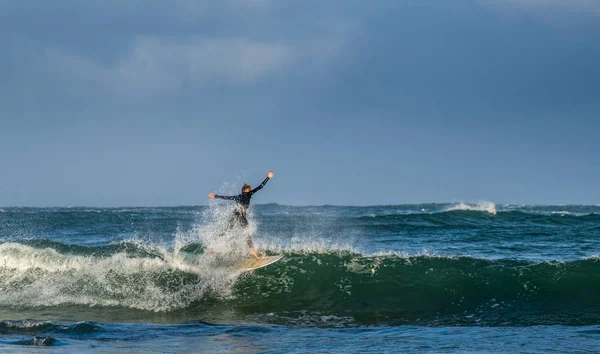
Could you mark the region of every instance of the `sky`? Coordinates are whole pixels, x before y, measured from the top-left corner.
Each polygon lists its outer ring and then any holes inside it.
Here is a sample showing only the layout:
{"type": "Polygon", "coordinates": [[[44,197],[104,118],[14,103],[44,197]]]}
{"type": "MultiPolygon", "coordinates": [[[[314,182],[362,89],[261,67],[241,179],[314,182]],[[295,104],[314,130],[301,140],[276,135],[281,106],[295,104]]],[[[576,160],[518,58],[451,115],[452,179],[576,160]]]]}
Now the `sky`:
{"type": "Polygon", "coordinates": [[[309,0],[131,1],[25,0],[0,3],[0,206],[150,206],[205,205],[208,193],[236,194],[244,181],[257,186],[271,169],[276,175],[254,199],[252,203],[275,203],[293,205],[382,205],[431,202],[490,201],[499,204],[600,204],[600,2],[593,0],[467,0],[445,1],[400,0],[309,0]]]}

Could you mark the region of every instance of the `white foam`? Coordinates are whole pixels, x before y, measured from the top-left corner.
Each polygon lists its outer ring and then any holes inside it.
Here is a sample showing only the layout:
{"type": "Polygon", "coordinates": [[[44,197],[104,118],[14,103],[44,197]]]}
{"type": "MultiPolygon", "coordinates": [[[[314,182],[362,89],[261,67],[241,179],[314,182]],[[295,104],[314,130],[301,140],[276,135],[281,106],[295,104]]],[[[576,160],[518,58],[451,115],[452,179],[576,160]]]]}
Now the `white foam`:
{"type": "Polygon", "coordinates": [[[493,202],[485,201],[474,203],[475,204],[462,202],[450,206],[443,210],[445,211],[481,211],[489,213],[496,216],[497,212],[496,206],[493,202]]]}
{"type": "MultiPolygon", "coordinates": [[[[574,214],[575,216],[575,213],[573,213],[566,211],[552,211],[551,214],[570,215],[574,214]]],[[[585,215],[587,214],[581,213],[578,214],[581,215],[585,215]]]]}
{"type": "Polygon", "coordinates": [[[227,268],[215,266],[214,257],[192,257],[192,262],[182,254],[159,247],[152,248],[154,254],[158,253],[162,257],[133,257],[123,252],[104,257],[62,254],[52,249],[39,249],[16,243],[5,243],[0,246],[0,306],[11,307],[19,306],[32,307],[72,304],[92,306],[121,306],[154,311],[165,311],[183,308],[200,299],[209,291],[213,295],[225,297],[231,296],[231,287],[239,273],[232,272],[227,268]]]}
{"type": "Polygon", "coordinates": [[[297,235],[288,240],[282,240],[274,237],[262,238],[255,241],[257,248],[278,253],[286,252],[307,253],[340,252],[347,252],[360,253],[360,251],[354,246],[349,243],[337,240],[323,238],[319,238],[309,235],[297,235]]]}
{"type": "Polygon", "coordinates": [[[22,329],[28,329],[41,327],[54,324],[50,321],[44,320],[5,320],[0,322],[2,324],[7,328],[22,329]]]}

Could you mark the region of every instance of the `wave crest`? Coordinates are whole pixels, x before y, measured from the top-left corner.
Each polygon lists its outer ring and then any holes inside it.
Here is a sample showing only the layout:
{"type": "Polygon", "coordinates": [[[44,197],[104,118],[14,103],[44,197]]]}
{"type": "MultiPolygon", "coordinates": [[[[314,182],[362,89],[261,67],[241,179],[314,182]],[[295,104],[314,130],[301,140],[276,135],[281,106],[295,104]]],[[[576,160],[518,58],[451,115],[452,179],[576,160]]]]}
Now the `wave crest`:
{"type": "Polygon", "coordinates": [[[486,212],[493,215],[497,215],[497,211],[495,203],[487,201],[482,201],[484,202],[479,202],[475,204],[468,203],[462,202],[449,206],[443,210],[444,212],[457,211],[481,211],[486,212]]]}

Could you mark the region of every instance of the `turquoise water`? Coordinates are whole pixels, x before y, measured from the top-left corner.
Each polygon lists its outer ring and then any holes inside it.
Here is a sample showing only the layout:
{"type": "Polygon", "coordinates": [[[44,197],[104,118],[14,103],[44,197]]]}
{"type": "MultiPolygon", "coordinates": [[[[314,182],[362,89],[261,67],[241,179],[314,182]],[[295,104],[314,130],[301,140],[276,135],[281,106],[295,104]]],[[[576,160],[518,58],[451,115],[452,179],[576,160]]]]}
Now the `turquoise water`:
{"type": "Polygon", "coordinates": [[[4,352],[39,350],[47,352],[268,352],[596,352],[600,339],[600,206],[533,206],[451,203],[363,207],[294,207],[271,204],[253,206],[249,215],[255,245],[264,254],[285,254],[281,261],[262,269],[242,274],[227,265],[246,256],[244,232],[237,228],[220,236],[231,212],[226,203],[204,207],[131,208],[0,208],[0,348],[4,352]]]}

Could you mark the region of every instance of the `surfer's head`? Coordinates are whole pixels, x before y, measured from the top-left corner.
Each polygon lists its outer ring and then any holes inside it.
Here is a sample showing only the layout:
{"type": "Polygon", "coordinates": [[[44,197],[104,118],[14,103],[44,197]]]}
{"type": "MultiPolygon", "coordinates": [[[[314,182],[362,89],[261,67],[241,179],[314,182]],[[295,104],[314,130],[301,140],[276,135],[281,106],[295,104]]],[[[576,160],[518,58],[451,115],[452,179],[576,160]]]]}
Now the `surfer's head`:
{"type": "Polygon", "coordinates": [[[242,188],[242,192],[246,193],[251,191],[251,186],[248,184],[244,184],[242,188]]]}

